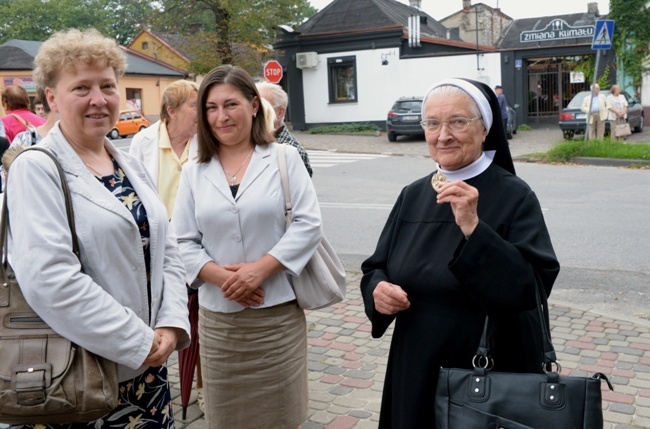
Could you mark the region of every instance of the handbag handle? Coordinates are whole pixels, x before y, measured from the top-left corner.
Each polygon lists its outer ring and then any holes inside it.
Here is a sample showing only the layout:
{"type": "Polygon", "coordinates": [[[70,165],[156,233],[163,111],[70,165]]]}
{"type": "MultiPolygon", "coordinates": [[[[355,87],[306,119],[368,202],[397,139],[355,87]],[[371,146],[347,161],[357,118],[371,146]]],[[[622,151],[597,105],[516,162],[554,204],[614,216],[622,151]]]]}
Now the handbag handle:
{"type": "Polygon", "coordinates": [[[290,192],[290,186],[288,176],[288,172],[286,160],[286,145],[279,143],[276,144],[277,150],[279,171],[281,179],[284,196],[285,204],[285,216],[286,228],[288,228],[292,221],[292,204],[290,192]]]}
{"type": "MultiPolygon", "coordinates": [[[[58,161],[49,151],[39,147],[31,147],[19,153],[16,158],[24,153],[28,151],[38,151],[44,153],[52,159],[58,171],[60,178],[62,190],[64,195],[67,218],[72,237],[72,251],[80,260],[80,249],[77,237],[74,219],[74,213],[68,184],[63,169],[58,161]]],[[[8,261],[7,258],[8,254],[7,231],[9,225],[8,216],[7,195],[8,187],[6,187],[2,210],[2,217],[0,223],[0,243],[2,243],[0,258],[0,281],[3,284],[8,284],[8,279],[6,270],[8,261]]]]}
{"type": "MultiPolygon", "coordinates": [[[[550,332],[550,319],[548,311],[548,303],[546,294],[542,292],[541,280],[538,273],[535,272],[536,281],[535,282],[535,289],[536,307],[542,339],[543,351],[543,358],[542,367],[545,372],[550,371],[553,364],[557,365],[559,373],[560,368],[552,342],[550,332]]],[[[476,354],[472,362],[475,368],[481,366],[481,362],[484,362],[484,368],[492,367],[492,363],[490,343],[491,321],[488,315],[486,317],[482,334],[476,354]]]]}

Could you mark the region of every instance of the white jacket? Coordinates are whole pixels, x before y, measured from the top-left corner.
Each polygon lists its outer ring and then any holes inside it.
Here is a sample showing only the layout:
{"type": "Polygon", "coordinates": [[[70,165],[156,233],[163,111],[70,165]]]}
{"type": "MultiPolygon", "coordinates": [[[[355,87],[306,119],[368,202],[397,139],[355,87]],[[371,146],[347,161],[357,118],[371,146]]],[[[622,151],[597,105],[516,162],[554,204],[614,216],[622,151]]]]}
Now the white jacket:
{"type": "MultiPolygon", "coordinates": [[[[608,116],[608,112],[606,98],[601,92],[596,96],[598,97],[599,111],[599,117],[601,121],[606,121],[608,116]]],[[[581,112],[588,113],[592,106],[592,98],[591,94],[584,98],[581,108],[581,112]]],[[[593,124],[595,114],[587,115],[589,119],[589,124],[593,124]]]]}
{"type": "MultiPolygon", "coordinates": [[[[160,134],[159,129],[162,121],[158,121],[138,133],[133,138],[129,150],[129,154],[142,162],[147,170],[151,174],[156,190],[158,185],[159,167],[159,138],[160,134]]],[[[198,145],[196,133],[190,141],[190,146],[188,156],[188,161],[196,160],[198,145]]]]}
{"type": "Polygon", "coordinates": [[[80,158],[67,142],[57,123],[40,145],[53,153],[61,163],[70,188],[78,239],[81,249],[81,264],[72,251],[71,239],[58,172],[52,160],[44,154],[35,151],[20,155],[12,165],[8,178],[7,193],[10,224],[9,247],[13,267],[26,299],[33,308],[56,332],[88,350],[118,363],[120,381],[132,378],[145,370],[142,365],[150,350],[154,335],[152,327],[176,327],[182,330],[177,346],[180,350],[189,344],[189,328],[184,270],[177,248],[176,237],[171,233],[166,210],[142,164],[116,148],[106,138],[105,147],[121,167],[145,207],[150,228],[150,245],[151,309],[148,304],[147,283],[140,233],[130,211],[89,172],[80,158]]]}
{"type": "Polygon", "coordinates": [[[199,280],[198,274],[206,263],[214,260],[219,266],[256,261],[268,253],[285,266],[286,270],[267,278],[261,286],[265,292],[264,304],[256,308],[268,307],[296,299],[287,274],[298,275],[314,253],[322,238],[321,214],[314,186],[296,149],[289,145],[286,149],[287,165],[293,209],[293,222],[285,232],[284,200],[277,160],[277,144],[255,146],[256,148],[234,199],[220,163],[214,158],[208,163],[188,164],[183,169],[172,221],[172,225],[178,237],[180,252],[186,268],[188,284],[199,289],[199,300],[202,306],[212,311],[228,313],[240,311],[244,308],[236,302],[225,299],[218,286],[199,280]]]}

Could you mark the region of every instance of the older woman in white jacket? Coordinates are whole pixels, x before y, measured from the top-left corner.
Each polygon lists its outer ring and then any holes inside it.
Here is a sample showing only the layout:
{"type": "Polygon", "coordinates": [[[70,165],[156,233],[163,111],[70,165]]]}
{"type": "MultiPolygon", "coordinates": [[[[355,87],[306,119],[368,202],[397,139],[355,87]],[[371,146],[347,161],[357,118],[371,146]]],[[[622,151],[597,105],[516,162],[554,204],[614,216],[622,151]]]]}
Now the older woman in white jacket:
{"type": "Polygon", "coordinates": [[[178,80],[165,87],[162,94],[162,102],[160,114],[160,120],[135,135],[132,140],[129,150],[129,154],[143,162],[145,167],[152,177],[162,199],[165,204],[170,217],[173,213],[182,166],[196,158],[197,152],[197,139],[196,134],[198,85],[194,82],[183,80],[178,80]]]}
{"type": "Polygon", "coordinates": [[[13,162],[8,177],[7,192],[10,230],[9,247],[13,267],[26,299],[36,313],[58,333],[91,352],[118,363],[120,387],[119,406],[101,420],[111,421],[111,427],[134,426],[150,428],[174,427],[165,361],[173,351],[187,346],[190,340],[183,266],[177,248],[175,236],[171,233],[166,210],[142,164],[116,148],[104,137],[118,118],[119,94],[117,83],[125,68],[124,54],[112,39],[107,39],[94,30],[70,30],[56,34],[43,44],[36,59],[35,80],[45,88],[50,107],[60,114],[60,120],[40,144],[57,158],[63,168],[70,189],[81,258],[72,253],[72,243],[58,171],[51,159],[41,152],[25,152],[13,162]]]}

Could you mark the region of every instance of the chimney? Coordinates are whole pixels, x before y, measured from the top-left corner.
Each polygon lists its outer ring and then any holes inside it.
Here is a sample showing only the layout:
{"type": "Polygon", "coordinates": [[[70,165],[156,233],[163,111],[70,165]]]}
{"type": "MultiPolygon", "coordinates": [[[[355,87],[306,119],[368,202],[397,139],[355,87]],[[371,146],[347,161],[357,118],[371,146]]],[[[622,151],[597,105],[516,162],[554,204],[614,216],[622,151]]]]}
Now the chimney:
{"type": "Polygon", "coordinates": [[[462,5],[463,3],[463,10],[468,11],[470,8],[471,4],[471,0],[463,0],[462,5]]]}
{"type": "Polygon", "coordinates": [[[410,6],[419,9],[421,9],[421,0],[409,0],[410,4],[410,6]]]}
{"type": "Polygon", "coordinates": [[[588,8],[588,14],[592,14],[596,16],[599,16],[598,3],[596,2],[591,2],[587,4],[588,8]]]}

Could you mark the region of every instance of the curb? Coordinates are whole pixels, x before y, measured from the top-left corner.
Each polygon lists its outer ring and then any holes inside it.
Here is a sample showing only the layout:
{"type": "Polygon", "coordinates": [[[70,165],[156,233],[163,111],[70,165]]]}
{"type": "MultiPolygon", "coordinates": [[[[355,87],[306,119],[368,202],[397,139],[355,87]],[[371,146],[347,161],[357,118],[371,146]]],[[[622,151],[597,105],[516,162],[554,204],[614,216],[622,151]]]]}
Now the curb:
{"type": "Polygon", "coordinates": [[[605,158],[583,157],[575,157],[570,161],[579,164],[599,166],[629,167],[650,167],[650,161],[646,160],[628,159],[615,159],[605,158]]]}

